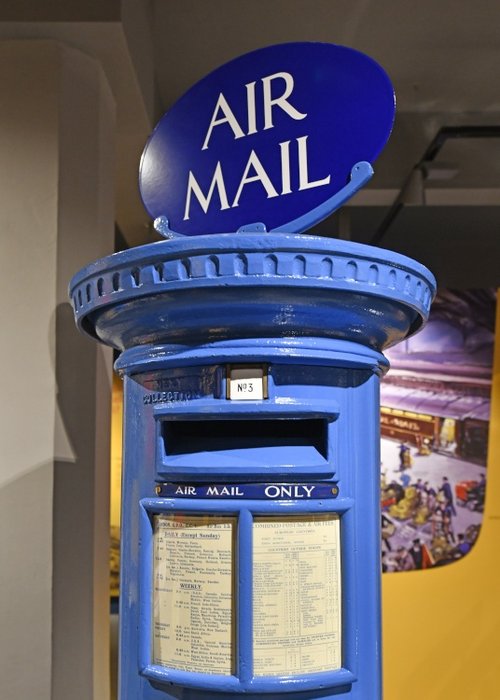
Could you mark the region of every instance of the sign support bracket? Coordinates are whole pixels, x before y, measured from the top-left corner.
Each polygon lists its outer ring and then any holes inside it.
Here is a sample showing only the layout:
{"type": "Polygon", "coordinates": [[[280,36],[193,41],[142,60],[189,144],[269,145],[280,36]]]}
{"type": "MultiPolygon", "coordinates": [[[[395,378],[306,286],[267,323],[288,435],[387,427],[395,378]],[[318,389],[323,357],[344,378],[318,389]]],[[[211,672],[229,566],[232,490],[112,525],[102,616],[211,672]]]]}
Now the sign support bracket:
{"type": "MultiPolygon", "coordinates": [[[[354,165],[351,171],[349,182],[339,191],[325,202],[302,216],[290,222],[269,231],[264,223],[258,222],[242,225],[236,233],[270,233],[274,232],[295,233],[300,233],[308,229],[338,209],[371,179],[374,173],[373,167],[366,161],[360,161],[354,165]]],[[[179,234],[170,228],[168,216],[162,215],[154,220],[154,229],[166,239],[182,238],[184,234],[179,234]]]]}

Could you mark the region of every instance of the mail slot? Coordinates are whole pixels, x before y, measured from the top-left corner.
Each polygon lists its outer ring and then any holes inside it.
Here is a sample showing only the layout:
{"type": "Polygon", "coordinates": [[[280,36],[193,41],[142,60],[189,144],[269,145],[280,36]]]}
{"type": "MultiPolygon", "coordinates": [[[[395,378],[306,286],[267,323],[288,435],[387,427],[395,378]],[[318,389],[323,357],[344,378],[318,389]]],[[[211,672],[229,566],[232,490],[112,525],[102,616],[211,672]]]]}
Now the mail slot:
{"type": "Polygon", "coordinates": [[[302,448],[317,457],[327,459],[327,421],[323,419],[258,419],[251,420],[214,419],[193,424],[193,421],[162,421],[165,455],[193,455],[208,452],[251,450],[279,453],[288,448],[302,448]]]}
{"type": "Polygon", "coordinates": [[[311,410],[311,405],[302,406],[302,410],[282,411],[272,401],[267,411],[260,411],[258,402],[250,411],[245,401],[245,411],[233,411],[229,401],[224,401],[228,410],[215,414],[205,414],[202,421],[197,413],[175,412],[171,406],[166,412],[158,407],[156,411],[158,440],[157,463],[157,474],[166,479],[175,475],[182,477],[192,474],[199,480],[212,480],[216,477],[230,480],[248,479],[266,474],[275,479],[289,476],[332,475],[332,470],[329,455],[330,443],[335,440],[335,429],[330,429],[337,416],[333,412],[325,413],[311,410]]]}
{"type": "Polygon", "coordinates": [[[120,698],[128,700],[173,700],[188,692],[191,699],[249,696],[269,700],[289,691],[302,700],[339,697],[376,700],[380,690],[379,413],[379,379],[388,367],[381,350],[416,331],[426,318],[433,293],[433,278],[421,265],[389,252],[329,239],[282,234],[216,237],[216,255],[224,264],[224,278],[210,276],[161,280],[150,271],[178,260],[183,269],[199,269],[200,257],[215,258],[200,239],[164,242],[117,254],[78,273],[71,289],[80,328],[121,351],[116,367],[125,380],[125,403],[121,599],[120,698]],[[204,314],[198,330],[174,322],[190,314],[191,284],[204,302],[204,314]],[[140,270],[141,286],[112,287],[113,275],[127,279],[127,270],[140,270]],[[299,277],[292,273],[294,256],[303,257],[310,274],[299,277]],[[238,259],[252,259],[252,269],[242,286],[238,259]],[[325,277],[318,273],[325,258],[337,274],[325,277]],[[275,274],[263,273],[269,255],[278,261],[275,274]],[[258,304],[258,326],[253,308],[245,330],[245,311],[258,304]],[[372,266],[377,266],[379,283],[369,282],[372,266]],[[229,383],[246,384],[241,398],[229,383]]]}

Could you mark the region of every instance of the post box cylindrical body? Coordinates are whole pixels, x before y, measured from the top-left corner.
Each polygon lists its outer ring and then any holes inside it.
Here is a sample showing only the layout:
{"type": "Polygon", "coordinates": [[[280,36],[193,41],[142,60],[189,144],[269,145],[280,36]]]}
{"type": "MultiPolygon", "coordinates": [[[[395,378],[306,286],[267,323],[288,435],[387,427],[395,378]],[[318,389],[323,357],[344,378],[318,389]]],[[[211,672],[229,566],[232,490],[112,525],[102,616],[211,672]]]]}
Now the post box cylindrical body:
{"type": "Polygon", "coordinates": [[[416,331],[426,320],[434,290],[433,276],[419,264],[390,252],[329,239],[284,234],[209,236],[153,244],[112,256],[82,270],[72,282],[71,295],[81,329],[121,351],[116,367],[125,379],[120,636],[120,700],[210,700],[238,697],[269,699],[292,693],[296,700],[343,697],[361,700],[380,699],[380,637],[379,380],[388,365],[381,351],[416,331]]]}

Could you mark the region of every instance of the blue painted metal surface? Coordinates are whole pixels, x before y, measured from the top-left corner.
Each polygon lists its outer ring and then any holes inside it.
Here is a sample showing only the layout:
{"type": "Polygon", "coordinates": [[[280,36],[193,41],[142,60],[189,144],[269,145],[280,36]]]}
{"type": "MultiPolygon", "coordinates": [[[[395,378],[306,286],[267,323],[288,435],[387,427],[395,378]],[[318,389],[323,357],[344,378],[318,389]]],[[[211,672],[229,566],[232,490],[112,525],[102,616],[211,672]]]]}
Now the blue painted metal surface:
{"type": "MultiPolygon", "coordinates": [[[[136,353],[150,352],[152,361],[172,352],[230,339],[265,338],[267,344],[275,339],[329,337],[383,350],[418,329],[427,315],[435,288],[435,281],[425,267],[404,256],[382,249],[311,236],[273,233],[265,236],[256,234],[207,236],[160,242],[122,252],[84,268],[73,279],[70,292],[78,324],[82,329],[121,350],[127,349],[119,367],[136,353]]],[[[279,340],[277,346],[282,350],[287,347],[287,340],[279,340]]]]}
{"type": "Polygon", "coordinates": [[[122,350],[116,366],[125,379],[124,454],[120,656],[120,700],[217,700],[241,697],[268,700],[293,692],[293,700],[380,700],[379,377],[388,368],[382,350],[410,335],[425,322],[436,285],[432,275],[418,263],[387,251],[327,239],[283,234],[244,234],[171,240],[120,253],[97,262],[78,273],[70,286],[77,322],[84,333],[122,350]],[[252,530],[254,518],[262,514],[277,518],[300,513],[338,513],[341,525],[342,595],[342,668],[321,673],[255,676],[253,666],[252,530]],[[181,670],[152,663],[153,515],[169,513],[228,514],[236,517],[235,665],[231,676],[181,670]],[[268,397],[258,401],[232,401],[227,398],[227,367],[260,363],[268,374],[268,397]],[[291,424],[281,443],[257,440],[264,421],[268,425],[291,424]],[[213,427],[218,439],[207,447],[204,437],[213,427]],[[315,429],[301,439],[301,420],[315,429]],[[169,442],[177,433],[180,449],[169,449],[169,442]],[[309,498],[302,497],[312,485],[318,490],[309,498]],[[235,441],[240,425],[244,439],[235,441]]]}
{"type": "Polygon", "coordinates": [[[143,201],[159,232],[170,238],[177,234],[194,235],[236,231],[253,224],[256,215],[268,231],[303,232],[342,205],[373,173],[371,166],[390,136],[395,112],[394,90],[384,70],[368,56],[349,48],[323,43],[299,42],[268,47],[240,56],[212,72],[189,90],[160,120],[145,149],[141,163],[140,186],[143,201]]]}

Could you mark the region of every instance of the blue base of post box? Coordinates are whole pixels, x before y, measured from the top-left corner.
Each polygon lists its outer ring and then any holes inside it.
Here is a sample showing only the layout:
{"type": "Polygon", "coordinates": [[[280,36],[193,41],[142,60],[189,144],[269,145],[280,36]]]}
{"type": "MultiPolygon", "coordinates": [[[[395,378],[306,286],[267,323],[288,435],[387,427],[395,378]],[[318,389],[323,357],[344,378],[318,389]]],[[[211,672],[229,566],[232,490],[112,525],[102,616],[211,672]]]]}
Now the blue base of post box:
{"type": "Polygon", "coordinates": [[[74,278],[70,292],[80,329],[122,351],[115,367],[125,378],[124,454],[120,618],[120,700],[211,700],[241,697],[268,700],[292,693],[295,700],[335,699],[378,700],[381,696],[380,641],[379,378],[388,369],[382,350],[415,332],[425,322],[435,289],[433,276],[419,264],[390,252],[329,239],[271,233],[267,235],[225,235],[162,242],[111,256],[84,269],[74,278]],[[340,526],[342,648],[340,667],[331,670],[265,676],[254,671],[252,538],[255,517],[338,513],[340,526]],[[232,515],[237,521],[234,549],[235,602],[233,611],[234,657],[231,675],[186,670],[153,663],[153,518],[166,513],[232,515]],[[228,367],[259,366],[266,375],[266,397],[255,401],[228,399],[228,367]]]}

